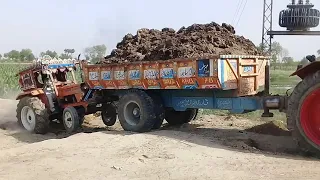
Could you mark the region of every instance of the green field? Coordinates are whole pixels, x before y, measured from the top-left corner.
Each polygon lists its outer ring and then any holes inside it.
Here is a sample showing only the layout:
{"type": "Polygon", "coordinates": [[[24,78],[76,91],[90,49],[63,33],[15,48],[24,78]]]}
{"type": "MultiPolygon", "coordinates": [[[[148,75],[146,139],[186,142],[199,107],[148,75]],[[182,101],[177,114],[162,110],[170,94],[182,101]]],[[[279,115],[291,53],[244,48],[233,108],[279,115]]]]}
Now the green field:
{"type": "MultiPolygon", "coordinates": [[[[10,64],[0,64],[0,98],[10,98],[14,97],[19,92],[18,79],[16,73],[21,69],[25,68],[28,65],[10,64]]],[[[299,77],[288,77],[294,71],[275,70],[271,70],[271,77],[270,81],[271,85],[271,89],[270,90],[272,94],[286,94],[286,89],[290,87],[294,87],[299,81],[299,77]]],[[[225,115],[230,114],[226,111],[214,110],[204,110],[204,114],[213,114],[211,113],[225,115]]],[[[257,118],[261,116],[261,111],[256,111],[247,114],[241,115],[236,115],[239,116],[257,118]]],[[[281,119],[285,119],[284,113],[279,113],[276,111],[274,111],[276,118],[281,119]]],[[[77,73],[77,79],[79,79],[79,73],[77,73]]]]}
{"type": "Polygon", "coordinates": [[[22,69],[26,67],[26,65],[10,64],[0,64],[0,97],[5,97],[12,96],[17,92],[19,92],[18,78],[16,75],[17,71],[18,73],[20,69],[22,69]]]}

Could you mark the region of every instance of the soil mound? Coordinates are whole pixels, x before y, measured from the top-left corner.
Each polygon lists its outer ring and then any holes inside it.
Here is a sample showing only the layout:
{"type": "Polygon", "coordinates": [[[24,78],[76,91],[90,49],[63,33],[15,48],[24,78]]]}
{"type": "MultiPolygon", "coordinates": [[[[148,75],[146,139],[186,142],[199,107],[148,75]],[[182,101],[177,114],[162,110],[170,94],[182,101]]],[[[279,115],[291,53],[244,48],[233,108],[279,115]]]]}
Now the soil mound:
{"type": "Polygon", "coordinates": [[[273,122],[268,122],[263,124],[252,127],[253,128],[246,129],[247,132],[254,132],[254,133],[270,135],[277,136],[290,136],[290,132],[286,129],[284,124],[280,122],[276,122],[272,121],[273,122]]]}
{"type": "Polygon", "coordinates": [[[230,25],[224,23],[221,25],[213,22],[208,24],[194,24],[186,28],[182,26],[177,32],[171,28],[164,28],[160,31],[155,29],[139,29],[136,35],[128,34],[124,36],[122,41],[117,44],[117,48],[112,51],[110,55],[106,56],[104,60],[99,63],[112,63],[127,62],[144,61],[165,60],[179,58],[202,57],[223,54],[252,55],[259,55],[259,52],[254,43],[242,36],[235,35],[235,29],[230,25]]]}

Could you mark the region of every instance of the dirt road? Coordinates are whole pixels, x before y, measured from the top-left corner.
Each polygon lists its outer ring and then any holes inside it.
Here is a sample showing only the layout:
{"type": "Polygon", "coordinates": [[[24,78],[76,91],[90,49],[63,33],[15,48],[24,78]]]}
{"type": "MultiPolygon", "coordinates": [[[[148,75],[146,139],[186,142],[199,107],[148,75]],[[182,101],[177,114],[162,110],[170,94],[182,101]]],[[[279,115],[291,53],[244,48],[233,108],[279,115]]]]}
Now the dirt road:
{"type": "Polygon", "coordinates": [[[181,179],[185,180],[194,179],[274,179],[297,179],[316,180],[320,179],[320,161],[302,157],[298,155],[293,155],[297,149],[286,131],[274,130],[272,135],[249,133],[246,129],[263,123],[258,121],[240,120],[232,117],[210,116],[203,116],[191,124],[176,128],[163,126],[162,130],[141,134],[127,133],[122,131],[119,124],[111,128],[105,128],[98,119],[88,117],[86,126],[82,132],[69,136],[63,133],[52,133],[44,136],[27,133],[20,129],[15,122],[15,101],[5,100],[0,100],[0,151],[0,179],[24,180],[29,179],[38,180],[49,179],[70,180],[95,179],[144,179],[148,180],[159,179],[181,179]]]}

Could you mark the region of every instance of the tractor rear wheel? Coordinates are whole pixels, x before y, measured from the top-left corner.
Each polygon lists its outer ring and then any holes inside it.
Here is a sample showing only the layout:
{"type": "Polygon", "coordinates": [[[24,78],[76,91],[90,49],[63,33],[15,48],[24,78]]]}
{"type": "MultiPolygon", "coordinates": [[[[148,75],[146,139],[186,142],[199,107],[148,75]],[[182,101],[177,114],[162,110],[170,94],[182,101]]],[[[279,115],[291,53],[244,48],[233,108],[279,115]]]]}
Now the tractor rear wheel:
{"type": "Polygon", "coordinates": [[[68,133],[71,133],[77,131],[80,126],[80,123],[81,119],[79,115],[77,110],[73,107],[66,107],[63,112],[63,122],[65,129],[68,133]]]}
{"type": "Polygon", "coordinates": [[[171,125],[181,125],[189,122],[196,119],[198,113],[198,109],[189,109],[185,111],[176,111],[173,109],[167,109],[165,112],[165,120],[171,125]]]}
{"type": "Polygon", "coordinates": [[[290,96],[288,100],[287,115],[287,124],[288,128],[292,133],[293,137],[296,141],[300,149],[305,152],[314,155],[320,155],[320,106],[320,71],[315,73],[308,76],[301,81],[295,88],[290,96]]]}
{"type": "Polygon", "coordinates": [[[156,116],[154,110],[154,102],[153,100],[146,92],[138,90],[129,90],[128,93],[121,97],[119,101],[118,108],[118,117],[121,125],[123,129],[127,131],[140,132],[145,132],[150,131],[153,127],[156,121],[156,116]]]}
{"type": "Polygon", "coordinates": [[[16,116],[18,120],[18,123],[25,129],[30,132],[33,132],[37,134],[46,134],[49,130],[49,116],[48,111],[45,107],[45,104],[37,97],[25,97],[21,99],[17,105],[17,111],[16,109],[17,114],[16,116]]]}

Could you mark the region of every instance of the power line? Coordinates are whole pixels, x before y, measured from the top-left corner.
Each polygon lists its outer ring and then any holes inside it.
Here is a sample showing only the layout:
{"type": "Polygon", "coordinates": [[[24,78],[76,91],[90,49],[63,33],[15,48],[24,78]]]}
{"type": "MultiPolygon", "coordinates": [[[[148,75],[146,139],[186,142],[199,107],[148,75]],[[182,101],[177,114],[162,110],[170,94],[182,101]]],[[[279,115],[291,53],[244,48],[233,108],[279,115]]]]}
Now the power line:
{"type": "Polygon", "coordinates": [[[233,26],[234,25],[237,15],[239,12],[241,6],[243,2],[243,0],[239,0],[238,3],[237,8],[234,15],[232,22],[233,26]]]}
{"type": "Polygon", "coordinates": [[[238,24],[240,20],[244,10],[246,8],[247,0],[246,0],[243,8],[240,14],[239,18],[235,27],[237,27],[238,24]]]}

